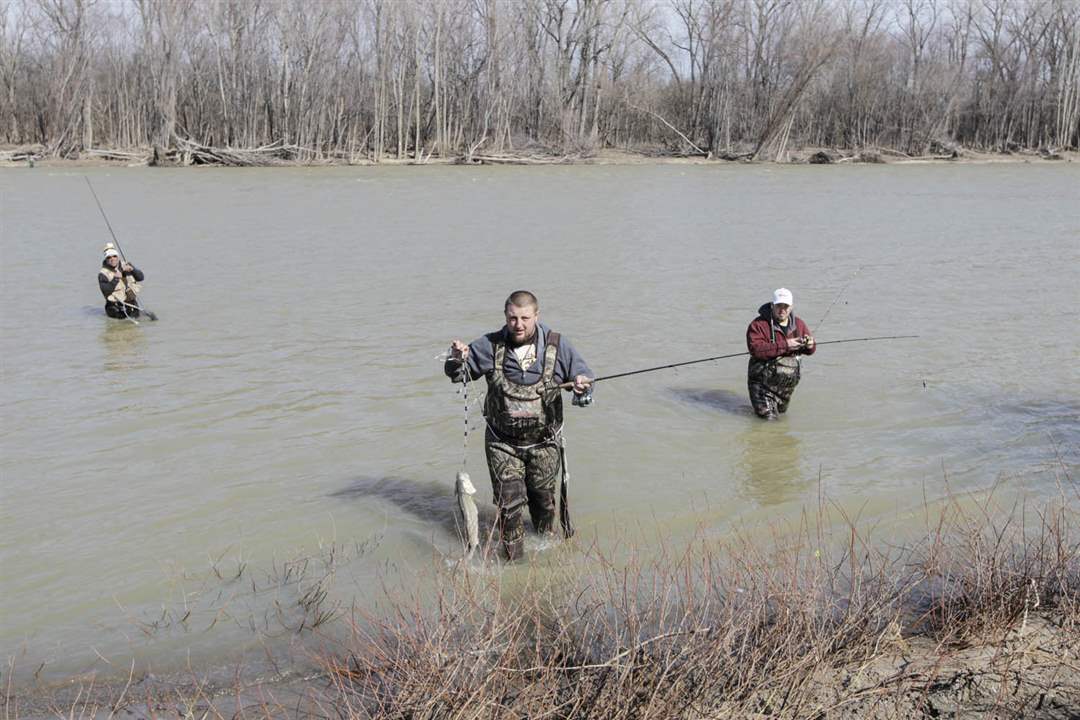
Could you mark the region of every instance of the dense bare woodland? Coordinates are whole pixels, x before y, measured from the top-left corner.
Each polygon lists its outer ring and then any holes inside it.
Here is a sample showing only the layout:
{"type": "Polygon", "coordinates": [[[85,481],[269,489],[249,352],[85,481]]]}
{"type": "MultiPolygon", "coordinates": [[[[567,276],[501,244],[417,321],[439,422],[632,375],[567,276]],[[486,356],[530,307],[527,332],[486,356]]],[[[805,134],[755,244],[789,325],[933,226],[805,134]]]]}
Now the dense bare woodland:
{"type": "Polygon", "coordinates": [[[910,154],[941,152],[955,145],[987,151],[1076,148],[1080,141],[1080,2],[1076,0],[0,0],[0,141],[13,145],[41,144],[49,155],[74,156],[94,148],[278,148],[300,160],[408,158],[517,154],[587,154],[605,147],[677,154],[783,158],[790,147],[887,148],[910,154]]]}

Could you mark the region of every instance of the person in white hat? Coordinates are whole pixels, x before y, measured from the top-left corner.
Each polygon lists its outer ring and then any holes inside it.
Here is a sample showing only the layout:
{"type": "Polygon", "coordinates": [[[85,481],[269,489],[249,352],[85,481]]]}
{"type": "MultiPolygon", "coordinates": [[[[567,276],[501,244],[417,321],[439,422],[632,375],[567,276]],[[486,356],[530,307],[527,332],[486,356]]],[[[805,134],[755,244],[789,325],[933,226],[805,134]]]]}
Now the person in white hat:
{"type": "Polygon", "coordinates": [[[98,274],[99,288],[106,300],[105,309],[107,316],[114,318],[134,318],[140,315],[137,298],[137,294],[141,289],[140,284],[144,279],[144,273],[130,263],[123,261],[114,243],[107,243],[103,249],[103,262],[98,274]]]}
{"type": "Polygon", "coordinates": [[[803,320],[792,314],[793,295],[786,287],[774,291],[772,301],[761,306],[758,317],[751,322],[747,330],[747,346],[750,353],[748,368],[748,387],[751,403],[756,414],[763,419],[776,419],[779,414],[785,413],[801,375],[800,356],[813,354],[816,349],[815,340],[803,320]]]}

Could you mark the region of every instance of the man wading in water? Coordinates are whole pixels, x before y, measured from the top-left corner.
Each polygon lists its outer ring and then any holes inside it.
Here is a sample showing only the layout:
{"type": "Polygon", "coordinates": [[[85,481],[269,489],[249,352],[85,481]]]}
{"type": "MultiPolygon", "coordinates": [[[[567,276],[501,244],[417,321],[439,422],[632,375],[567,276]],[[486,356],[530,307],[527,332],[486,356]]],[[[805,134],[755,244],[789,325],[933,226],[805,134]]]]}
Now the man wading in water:
{"type": "Polygon", "coordinates": [[[122,262],[118,251],[113,243],[107,243],[104,248],[104,258],[98,274],[99,287],[106,300],[105,311],[110,318],[137,318],[140,314],[136,295],[141,288],[138,283],[144,281],[144,273],[129,263],[122,262]]]}
{"type": "Polygon", "coordinates": [[[751,322],[747,330],[747,346],[751,355],[748,367],[748,386],[750,399],[756,414],[763,419],[775,419],[786,410],[791,397],[800,379],[800,355],[812,355],[816,349],[815,341],[804,322],[791,313],[793,302],[792,294],[787,288],[779,288],[774,292],[772,302],[759,307],[759,316],[751,322]]]}
{"type": "Polygon", "coordinates": [[[562,400],[558,384],[573,382],[574,405],[587,406],[591,401],[591,370],[566,339],[539,322],[538,299],[529,291],[516,291],[504,302],[505,326],[466,345],[454,339],[443,371],[454,383],[485,377],[488,384],[483,413],[487,424],[485,450],[496,504],[503,551],[508,560],[520,558],[524,551],[523,505],[527,503],[534,529],[541,534],[552,532],[556,516],[556,486],[562,465],[562,400]]]}

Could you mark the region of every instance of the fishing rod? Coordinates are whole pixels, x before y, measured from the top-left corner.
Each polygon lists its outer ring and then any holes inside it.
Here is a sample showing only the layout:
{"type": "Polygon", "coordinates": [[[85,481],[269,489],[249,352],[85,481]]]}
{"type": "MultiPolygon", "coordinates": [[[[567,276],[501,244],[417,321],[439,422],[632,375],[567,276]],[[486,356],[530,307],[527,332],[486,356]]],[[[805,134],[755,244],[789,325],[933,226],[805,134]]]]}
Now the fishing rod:
{"type": "MultiPolygon", "coordinates": [[[[749,350],[744,352],[734,353],[688,361],[675,363],[643,369],[608,375],[595,378],[590,381],[592,383],[673,368],[730,358],[750,355],[749,350]]],[[[816,342],[815,346],[846,343],[918,338],[918,335],[900,335],[896,336],[880,336],[874,337],[852,338],[820,342],[816,342]]],[[[574,382],[567,382],[559,385],[560,389],[569,389],[574,386],[574,382]]]]}
{"type": "MultiPolygon", "coordinates": [[[[113,243],[120,256],[122,263],[128,264],[124,253],[103,207],[88,177],[84,175],[85,180],[113,239],[113,243]]],[[[158,319],[155,313],[145,308],[125,302],[124,305],[137,309],[146,314],[151,321],[155,321],[158,319]]]]}

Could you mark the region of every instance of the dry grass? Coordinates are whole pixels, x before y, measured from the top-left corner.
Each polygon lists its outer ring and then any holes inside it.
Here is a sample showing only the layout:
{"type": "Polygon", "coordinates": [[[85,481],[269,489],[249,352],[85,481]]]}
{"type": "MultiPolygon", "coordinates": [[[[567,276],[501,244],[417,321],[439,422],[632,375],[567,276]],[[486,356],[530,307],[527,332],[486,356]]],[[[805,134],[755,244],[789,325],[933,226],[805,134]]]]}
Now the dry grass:
{"type": "Polygon", "coordinates": [[[1058,503],[1033,513],[1023,506],[997,513],[991,499],[976,505],[950,504],[938,512],[921,540],[890,548],[848,525],[843,543],[811,522],[767,547],[745,535],[723,543],[701,539],[679,553],[663,547],[646,562],[632,553],[586,551],[585,568],[534,571],[522,587],[504,588],[500,574],[450,573],[442,580],[434,603],[399,602],[392,618],[355,613],[350,639],[321,658],[335,691],[322,697],[326,713],[351,718],[721,718],[766,717],[777,718],[938,716],[945,705],[985,715],[1027,714],[1038,701],[1040,713],[1080,716],[1080,565],[1075,510],[1058,503]],[[1042,651],[1073,668],[1050,667],[1052,678],[1032,673],[1031,650],[1017,644],[1036,635],[1042,651]],[[1028,678],[1007,691],[1001,689],[1020,674],[1028,678]]]}
{"type": "MultiPolygon", "coordinates": [[[[507,571],[487,559],[441,569],[429,592],[397,592],[387,611],[351,610],[344,634],[320,625],[323,644],[312,672],[263,683],[210,681],[193,669],[182,683],[157,684],[135,679],[104,689],[89,684],[74,697],[34,712],[22,711],[8,686],[2,720],[43,715],[66,718],[171,717],[200,720],[246,717],[411,718],[741,718],[1080,717],[1080,538],[1076,497],[1061,492],[1060,500],[1034,507],[997,507],[993,494],[977,502],[967,496],[928,506],[920,537],[896,544],[852,521],[825,522],[839,513],[824,501],[793,530],[777,531],[767,540],[745,533],[720,541],[700,535],[679,548],[618,543],[605,549],[566,546],[507,571]]],[[[293,574],[306,632],[327,613],[325,572],[311,583],[293,574]]]]}

